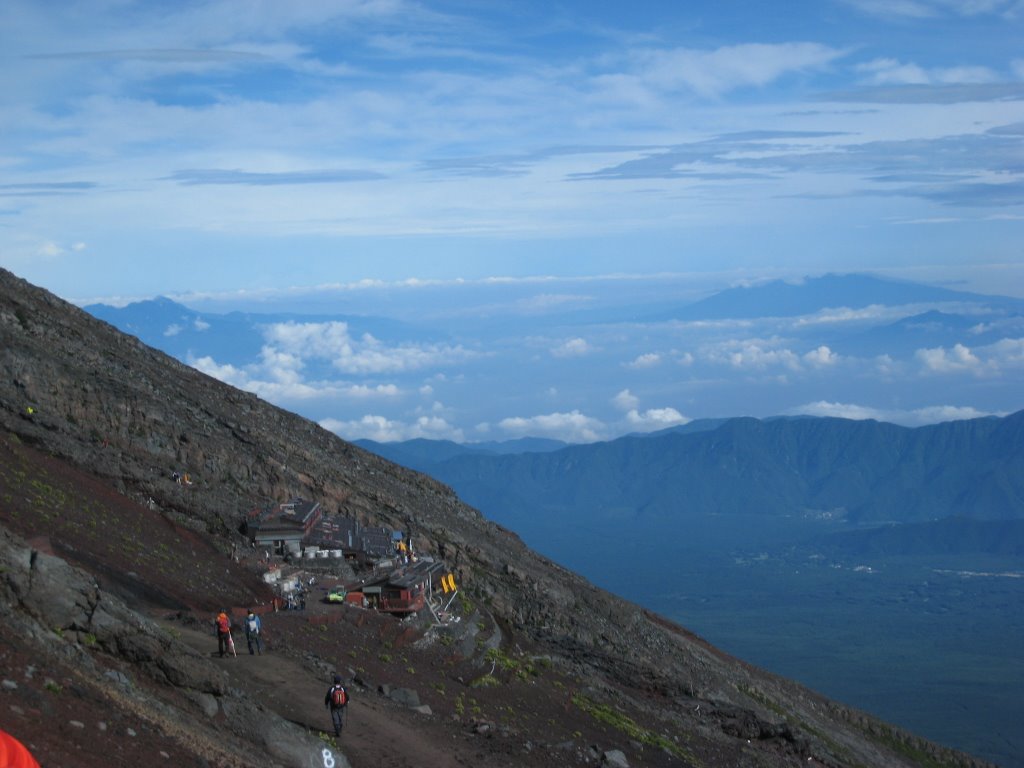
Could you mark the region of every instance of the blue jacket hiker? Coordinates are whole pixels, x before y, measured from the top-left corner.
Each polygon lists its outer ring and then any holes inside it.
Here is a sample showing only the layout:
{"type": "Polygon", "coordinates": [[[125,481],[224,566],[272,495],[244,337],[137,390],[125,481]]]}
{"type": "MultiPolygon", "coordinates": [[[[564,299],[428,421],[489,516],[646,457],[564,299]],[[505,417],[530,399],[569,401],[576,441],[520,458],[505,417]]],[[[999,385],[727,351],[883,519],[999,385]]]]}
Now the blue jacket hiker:
{"type": "Polygon", "coordinates": [[[254,648],[256,653],[261,655],[262,651],[261,629],[262,627],[260,618],[250,609],[245,619],[245,628],[248,647],[250,655],[254,655],[254,648]]]}
{"type": "Polygon", "coordinates": [[[341,676],[336,674],[334,677],[334,683],[328,691],[325,697],[325,706],[329,708],[336,737],[340,737],[343,724],[343,717],[346,709],[347,709],[348,697],[347,689],[343,686],[341,676]]]}

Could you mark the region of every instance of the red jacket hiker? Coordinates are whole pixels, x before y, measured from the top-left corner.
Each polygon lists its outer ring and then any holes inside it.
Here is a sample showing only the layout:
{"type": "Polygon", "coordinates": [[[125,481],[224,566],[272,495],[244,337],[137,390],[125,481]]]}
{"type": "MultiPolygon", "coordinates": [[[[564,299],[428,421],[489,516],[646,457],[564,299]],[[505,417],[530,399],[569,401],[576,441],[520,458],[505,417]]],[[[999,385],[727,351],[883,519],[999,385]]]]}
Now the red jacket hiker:
{"type": "Polygon", "coordinates": [[[223,658],[230,645],[230,620],[226,611],[223,611],[216,617],[215,622],[218,640],[218,647],[219,655],[223,658]]]}

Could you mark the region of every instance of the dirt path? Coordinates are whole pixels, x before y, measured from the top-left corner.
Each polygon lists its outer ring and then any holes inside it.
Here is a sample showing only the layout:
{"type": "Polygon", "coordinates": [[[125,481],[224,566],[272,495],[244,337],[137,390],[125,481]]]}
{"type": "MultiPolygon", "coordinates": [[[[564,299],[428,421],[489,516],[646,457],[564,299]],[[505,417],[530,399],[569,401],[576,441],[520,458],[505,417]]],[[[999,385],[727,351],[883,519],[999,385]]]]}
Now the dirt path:
{"type": "MultiPolygon", "coordinates": [[[[425,719],[431,717],[407,710],[372,692],[361,693],[354,690],[339,747],[354,768],[455,768],[478,764],[471,749],[453,729],[432,727],[425,719]]],[[[332,732],[330,715],[322,702],[331,681],[318,679],[300,664],[288,657],[276,654],[271,650],[255,656],[249,655],[243,638],[236,638],[237,657],[217,658],[216,641],[212,634],[183,627],[176,623],[165,623],[166,627],[173,628],[182,640],[200,653],[209,654],[229,672],[232,684],[286,719],[314,731],[332,732]]]]}

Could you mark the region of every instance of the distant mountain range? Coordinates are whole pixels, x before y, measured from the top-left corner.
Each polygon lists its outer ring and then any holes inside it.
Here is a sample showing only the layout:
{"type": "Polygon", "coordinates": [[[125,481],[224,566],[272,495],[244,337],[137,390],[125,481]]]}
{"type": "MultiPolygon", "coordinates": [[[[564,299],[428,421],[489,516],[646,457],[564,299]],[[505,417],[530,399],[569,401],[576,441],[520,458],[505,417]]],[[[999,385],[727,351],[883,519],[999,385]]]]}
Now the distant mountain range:
{"type": "MultiPolygon", "coordinates": [[[[1024,520],[1024,410],[1007,417],[951,422],[913,429],[880,422],[808,417],[762,420],[744,418],[699,422],[659,433],[549,451],[501,455],[451,443],[425,441],[391,444],[358,441],[362,447],[451,484],[460,496],[497,521],[515,528],[533,529],[543,520],[557,520],[560,526],[612,527],[625,524],[655,525],[669,536],[703,517],[753,514],[778,519],[781,527],[787,519],[843,521],[848,528],[894,524],[928,524],[953,518],[976,520],[1024,520]]],[[[935,545],[942,549],[942,532],[958,537],[956,527],[935,528],[935,545]]]]}
{"type": "Polygon", "coordinates": [[[246,312],[214,313],[196,311],[164,296],[119,307],[102,304],[92,304],[82,308],[90,314],[113,325],[120,331],[136,336],[144,343],[182,360],[192,357],[211,356],[221,363],[244,364],[257,359],[265,342],[264,328],[279,323],[315,323],[342,322],[352,327],[354,333],[369,333],[380,339],[424,338],[424,331],[388,318],[338,314],[306,314],[295,312],[256,313],[246,312]]]}
{"type": "Polygon", "coordinates": [[[968,341],[973,346],[982,346],[994,343],[1004,338],[1024,336],[1024,314],[1010,313],[995,316],[981,311],[977,314],[958,314],[932,310],[902,318],[895,322],[883,325],[843,338],[841,344],[844,353],[865,356],[875,354],[884,349],[888,355],[900,357],[910,355],[917,349],[950,346],[953,339],[968,341]]]}
{"type": "MultiPolygon", "coordinates": [[[[991,343],[1009,334],[1024,335],[1024,300],[985,295],[859,274],[828,274],[794,283],[780,280],[723,290],[699,301],[684,304],[659,302],[657,309],[628,303],[596,309],[557,311],[516,319],[525,328],[628,322],[651,322],[796,317],[838,308],[861,310],[868,307],[943,307],[915,313],[894,321],[866,322],[870,327],[855,333],[837,332],[824,323],[807,330],[846,354],[908,353],[922,346],[950,346],[969,337],[976,344],[991,343]]],[[[350,326],[353,337],[367,333],[383,341],[442,341],[452,332],[451,321],[437,319],[433,328],[430,323],[411,324],[387,317],[339,313],[261,312],[202,313],[163,296],[118,307],[102,304],[85,305],[84,310],[180,360],[210,355],[222,363],[241,364],[257,359],[264,343],[264,328],[277,323],[343,322],[350,326]]],[[[484,334],[495,332],[495,321],[481,319],[477,329],[484,334]]]]}
{"type": "Polygon", "coordinates": [[[670,312],[660,312],[650,318],[687,320],[772,317],[791,317],[816,313],[827,308],[844,308],[858,309],[874,305],[887,306],[946,303],[973,304],[998,307],[1009,312],[1021,312],[1024,304],[1021,300],[1009,297],[983,296],[973,293],[903,281],[890,280],[862,274],[826,275],[797,282],[779,280],[721,291],[705,299],[670,312]]]}

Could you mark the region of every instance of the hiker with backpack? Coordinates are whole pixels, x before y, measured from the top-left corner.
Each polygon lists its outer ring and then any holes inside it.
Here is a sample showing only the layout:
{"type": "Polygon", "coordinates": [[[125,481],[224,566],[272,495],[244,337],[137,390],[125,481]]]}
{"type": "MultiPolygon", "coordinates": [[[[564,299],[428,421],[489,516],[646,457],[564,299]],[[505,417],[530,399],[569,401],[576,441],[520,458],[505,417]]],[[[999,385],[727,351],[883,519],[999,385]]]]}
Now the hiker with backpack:
{"type": "Polygon", "coordinates": [[[335,674],[334,679],[334,683],[328,691],[325,697],[325,706],[329,708],[335,733],[335,737],[340,737],[342,729],[344,714],[347,708],[348,700],[348,695],[347,690],[342,683],[341,675],[335,674]]]}
{"type": "Polygon", "coordinates": [[[223,658],[226,652],[230,650],[233,651],[233,643],[231,639],[230,632],[231,624],[226,609],[220,612],[215,620],[215,628],[218,640],[218,649],[220,657],[223,658]]]}
{"type": "Polygon", "coordinates": [[[254,646],[256,654],[261,655],[262,651],[261,628],[261,620],[250,607],[245,620],[245,628],[248,647],[250,655],[254,655],[254,646]]]}

